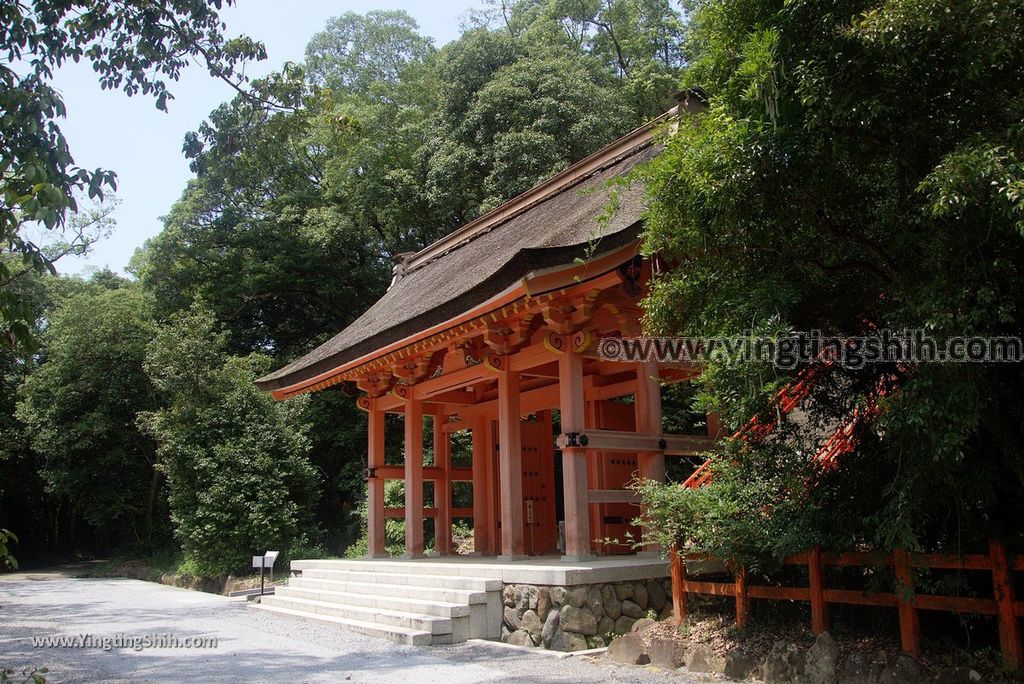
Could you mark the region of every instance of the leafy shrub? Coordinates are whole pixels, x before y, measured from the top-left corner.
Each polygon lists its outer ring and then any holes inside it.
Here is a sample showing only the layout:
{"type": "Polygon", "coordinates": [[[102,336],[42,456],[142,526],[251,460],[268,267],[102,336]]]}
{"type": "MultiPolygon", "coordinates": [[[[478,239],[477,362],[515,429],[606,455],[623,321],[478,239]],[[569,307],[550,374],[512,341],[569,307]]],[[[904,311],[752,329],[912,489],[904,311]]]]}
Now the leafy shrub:
{"type": "Polygon", "coordinates": [[[257,354],[239,358],[224,354],[225,336],[218,331],[211,314],[195,306],[160,330],[147,351],[146,368],[165,403],[164,408],[140,415],[141,424],[157,439],[161,470],[167,475],[172,522],[191,575],[208,576],[246,569],[252,555],[273,548],[288,557],[290,550],[309,547],[305,530],[311,529],[310,513],[315,496],[315,473],[305,456],[308,449],[302,400],[278,403],[254,385],[254,380],[270,368],[270,358],[257,354]]]}

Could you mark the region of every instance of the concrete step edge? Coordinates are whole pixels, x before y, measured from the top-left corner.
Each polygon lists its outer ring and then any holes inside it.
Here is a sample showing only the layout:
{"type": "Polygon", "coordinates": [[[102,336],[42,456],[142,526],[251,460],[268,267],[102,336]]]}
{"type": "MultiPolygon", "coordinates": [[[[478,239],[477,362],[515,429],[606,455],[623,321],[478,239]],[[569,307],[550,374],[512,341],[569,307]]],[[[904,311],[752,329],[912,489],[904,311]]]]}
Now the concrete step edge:
{"type": "Polygon", "coordinates": [[[428,631],[424,628],[429,625],[431,634],[436,635],[451,633],[453,629],[453,620],[466,618],[452,618],[376,608],[370,608],[295,597],[276,596],[264,598],[264,604],[274,607],[290,608],[301,612],[303,607],[308,608],[311,613],[322,615],[317,609],[331,611],[345,614],[333,616],[359,620],[358,616],[366,617],[365,621],[381,625],[403,627],[407,629],[428,631]],[[389,622],[390,620],[408,623],[408,626],[389,622]]]}
{"type": "Polygon", "coordinates": [[[419,646],[435,644],[432,633],[422,630],[414,630],[397,626],[356,620],[348,618],[303,612],[281,607],[257,604],[250,604],[249,608],[274,614],[278,614],[301,620],[329,624],[346,628],[365,635],[383,639],[394,642],[419,646]]]}
{"type": "Polygon", "coordinates": [[[275,596],[290,598],[309,598],[296,595],[294,592],[305,592],[323,595],[323,598],[315,598],[311,599],[357,607],[389,610],[443,617],[464,617],[469,615],[471,610],[469,604],[400,597],[363,594],[330,590],[326,589],[296,586],[279,587],[275,596]],[[370,599],[390,603],[405,604],[401,607],[373,606],[363,606],[350,602],[354,599],[359,600],[370,599]],[[417,610],[410,610],[417,607],[421,609],[432,608],[448,612],[448,614],[438,615],[417,610]]]}
{"type": "Polygon", "coordinates": [[[407,584],[411,586],[423,586],[438,585],[442,588],[464,588],[452,585],[469,584],[483,591],[500,591],[504,584],[500,579],[454,575],[430,575],[415,573],[378,573],[349,569],[334,569],[310,568],[302,570],[302,576],[326,579],[339,578],[355,575],[362,577],[376,579],[363,583],[403,584],[407,584]],[[416,582],[399,581],[414,578],[416,582]],[[446,586],[445,582],[452,583],[446,586]]]}
{"type": "MultiPolygon", "coordinates": [[[[458,601],[428,598],[424,600],[440,600],[451,603],[462,603],[475,604],[486,603],[489,592],[484,590],[460,589],[403,584],[373,583],[298,576],[290,579],[288,586],[315,588],[321,588],[326,590],[357,593],[362,592],[378,592],[384,589],[404,590],[417,594],[408,598],[420,598],[429,597],[431,593],[458,596],[458,601]]],[[[406,598],[401,594],[388,594],[397,598],[406,598]]]]}

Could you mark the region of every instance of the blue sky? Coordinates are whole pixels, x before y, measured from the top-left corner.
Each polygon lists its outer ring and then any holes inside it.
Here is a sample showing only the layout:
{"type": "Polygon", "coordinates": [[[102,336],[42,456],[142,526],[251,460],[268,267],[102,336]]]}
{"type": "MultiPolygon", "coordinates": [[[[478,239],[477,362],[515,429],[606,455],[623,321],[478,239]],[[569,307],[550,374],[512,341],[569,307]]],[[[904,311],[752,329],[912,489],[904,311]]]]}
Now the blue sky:
{"type": "MultiPolygon", "coordinates": [[[[119,206],[116,213],[117,226],[112,235],[94,247],[87,257],[63,260],[57,265],[62,273],[81,273],[104,266],[123,271],[136,248],[163,228],[160,220],[180,194],[191,174],[180,150],[185,133],[196,128],[211,110],[234,94],[228,86],[212,78],[200,67],[191,67],[178,83],[170,85],[175,98],[169,104],[169,114],[156,109],[152,99],[141,95],[130,98],[118,92],[101,91],[89,64],[70,64],[57,74],[56,83],[67,104],[67,118],[61,123],[77,165],[90,169],[101,167],[117,172],[119,206]]],[[[440,46],[456,38],[467,10],[482,8],[481,0],[334,0],[295,0],[287,4],[278,0],[239,0],[237,5],[221,12],[229,35],[246,34],[265,43],[269,59],[250,68],[249,75],[260,76],[288,61],[302,61],[307,40],[331,17],[350,11],[363,13],[376,9],[404,9],[418,21],[421,32],[440,46]]]]}

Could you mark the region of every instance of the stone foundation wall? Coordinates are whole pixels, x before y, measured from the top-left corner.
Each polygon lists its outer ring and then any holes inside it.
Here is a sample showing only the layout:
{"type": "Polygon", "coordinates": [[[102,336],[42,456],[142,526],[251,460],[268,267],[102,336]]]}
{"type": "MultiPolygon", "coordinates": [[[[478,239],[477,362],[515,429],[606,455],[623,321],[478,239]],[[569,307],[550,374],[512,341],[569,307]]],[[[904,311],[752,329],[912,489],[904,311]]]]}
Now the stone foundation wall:
{"type": "Polygon", "coordinates": [[[614,636],[630,632],[639,619],[664,619],[671,614],[671,581],[667,578],[581,585],[567,587],[524,584],[505,584],[503,591],[503,614],[502,641],[517,645],[564,651],[575,651],[605,646],[614,636]]]}

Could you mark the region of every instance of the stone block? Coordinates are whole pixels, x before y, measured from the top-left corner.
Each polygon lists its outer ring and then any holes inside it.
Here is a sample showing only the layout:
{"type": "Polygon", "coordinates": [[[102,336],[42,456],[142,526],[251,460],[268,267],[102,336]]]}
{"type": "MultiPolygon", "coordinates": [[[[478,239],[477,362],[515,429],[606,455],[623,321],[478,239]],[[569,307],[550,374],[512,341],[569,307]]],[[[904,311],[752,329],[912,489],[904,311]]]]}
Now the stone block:
{"type": "Polygon", "coordinates": [[[614,621],[614,632],[618,634],[624,634],[630,632],[632,627],[636,619],[623,615],[614,621]]]}
{"type": "Polygon", "coordinates": [[[639,582],[634,585],[632,601],[638,605],[640,609],[647,612],[649,599],[645,583],[639,582]]]}
{"type": "Polygon", "coordinates": [[[649,627],[657,624],[655,620],[648,618],[643,618],[636,620],[632,626],[630,631],[635,632],[641,632],[649,627]]]}
{"type": "Polygon", "coordinates": [[[646,617],[646,611],[644,610],[637,604],[631,600],[627,599],[622,601],[622,614],[625,616],[636,619],[646,617]]]}
{"type": "Polygon", "coordinates": [[[556,610],[550,610],[542,628],[542,642],[550,647],[556,636],[561,632],[560,627],[560,613],[556,610]]]}
{"type": "Polygon", "coordinates": [[[560,625],[562,630],[566,632],[572,632],[589,636],[597,634],[597,621],[593,614],[587,608],[580,608],[570,605],[564,605],[560,611],[560,625]]]}
{"type": "Polygon", "coordinates": [[[598,620],[604,617],[605,613],[603,606],[603,596],[601,590],[596,584],[588,588],[586,605],[598,620]]]}
{"type": "Polygon", "coordinates": [[[720,673],[725,671],[725,659],[721,656],[715,653],[707,646],[703,644],[696,644],[689,652],[686,664],[688,671],[696,673],[720,673]]]}
{"type": "Polygon", "coordinates": [[[582,608],[586,605],[588,597],[588,592],[586,587],[581,586],[579,587],[574,587],[567,590],[567,602],[575,608],[582,608]]]}
{"type": "Polygon", "coordinates": [[[586,650],[588,647],[586,640],[582,635],[576,633],[560,631],[553,640],[549,647],[552,650],[567,652],[586,650]]]}
{"type": "Polygon", "coordinates": [[[537,613],[533,610],[527,610],[524,614],[521,621],[521,629],[528,632],[535,642],[540,643],[543,625],[537,613]]]}
{"type": "Polygon", "coordinates": [[[840,652],[839,646],[827,631],[817,635],[814,643],[808,650],[805,657],[804,680],[809,684],[833,684],[836,680],[837,676],[840,652]]]}
{"type": "Polygon", "coordinates": [[[869,684],[873,668],[870,658],[862,654],[851,654],[845,658],[839,673],[839,684],[869,684]]]}
{"type": "Polygon", "coordinates": [[[547,587],[541,587],[538,591],[538,598],[536,611],[542,622],[546,620],[552,606],[550,594],[550,589],[547,587]]]}
{"type": "Polygon", "coordinates": [[[643,639],[638,633],[629,633],[616,638],[609,644],[606,655],[611,659],[624,664],[637,665],[649,663],[649,659],[643,639]]]}
{"type": "Polygon", "coordinates": [[[748,678],[757,669],[757,664],[754,658],[741,649],[734,649],[727,652],[724,657],[724,665],[723,674],[727,677],[734,680],[743,680],[748,678]]]}
{"type": "Polygon", "coordinates": [[[510,635],[507,643],[518,646],[535,647],[535,645],[529,633],[524,630],[517,630],[510,635]]]}
{"type": "Polygon", "coordinates": [[[789,684],[803,677],[805,661],[805,650],[790,642],[777,641],[773,646],[762,667],[761,677],[766,684],[789,684]]]}
{"type": "Polygon", "coordinates": [[[512,632],[521,628],[521,617],[518,611],[515,607],[504,607],[504,622],[512,632]]]}
{"type": "Polygon", "coordinates": [[[648,656],[651,664],[661,668],[674,669],[681,667],[685,663],[684,650],[682,644],[673,639],[665,637],[653,637],[648,648],[648,656]]]}
{"type": "Polygon", "coordinates": [[[658,581],[652,581],[647,584],[648,608],[657,611],[661,611],[667,603],[667,596],[660,582],[658,581]]]}

